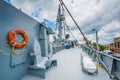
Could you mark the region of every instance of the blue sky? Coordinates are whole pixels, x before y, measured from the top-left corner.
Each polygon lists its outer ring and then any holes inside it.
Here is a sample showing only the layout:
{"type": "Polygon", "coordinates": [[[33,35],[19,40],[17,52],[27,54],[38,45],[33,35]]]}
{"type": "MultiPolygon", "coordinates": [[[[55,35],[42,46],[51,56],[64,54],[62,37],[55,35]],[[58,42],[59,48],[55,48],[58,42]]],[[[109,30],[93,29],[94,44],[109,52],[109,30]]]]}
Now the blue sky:
{"type": "MultiPolygon", "coordinates": [[[[120,37],[120,4],[120,0],[64,0],[65,3],[70,11],[74,17],[75,19],[81,27],[82,30],[85,34],[89,40],[95,41],[95,33],[91,31],[94,28],[98,30],[99,39],[99,43],[106,44],[108,44],[112,42],[114,37],[120,37]]],[[[45,19],[51,20],[53,23],[56,19],[58,6],[58,0],[12,0],[11,3],[14,6],[19,9],[20,7],[21,9],[21,10],[32,17],[41,22],[45,19]],[[32,15],[33,13],[35,14],[34,16],[32,15]]],[[[67,24],[71,26],[72,30],[72,32],[75,36],[77,39],[82,40],[82,37],[80,33],[77,29],[75,25],[67,13],[66,11],[65,16],[66,14],[67,24]]]]}
{"type": "Polygon", "coordinates": [[[6,2],[11,3],[11,0],[5,0],[6,2]]]}

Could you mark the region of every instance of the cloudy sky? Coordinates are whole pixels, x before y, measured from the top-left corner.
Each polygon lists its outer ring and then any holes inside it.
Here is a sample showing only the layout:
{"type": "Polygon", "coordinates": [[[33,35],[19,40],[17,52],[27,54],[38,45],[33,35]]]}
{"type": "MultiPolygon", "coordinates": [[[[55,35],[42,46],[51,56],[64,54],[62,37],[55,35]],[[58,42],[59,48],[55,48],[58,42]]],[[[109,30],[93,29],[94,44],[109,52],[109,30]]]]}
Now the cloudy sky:
{"type": "MultiPolygon", "coordinates": [[[[99,39],[99,43],[104,44],[108,44],[113,42],[113,38],[116,37],[120,37],[120,0],[63,0],[70,11],[79,25],[82,30],[85,34],[86,36],[89,40],[95,41],[95,32],[92,32],[92,29],[95,28],[98,32],[99,39]]],[[[20,7],[22,11],[31,16],[37,20],[41,22],[42,22],[44,18],[45,18],[52,21],[56,21],[56,19],[58,8],[59,1],[57,0],[11,0],[11,4],[17,8],[20,9],[20,7]]],[[[66,14],[67,24],[71,26],[72,32],[75,36],[77,39],[82,40],[81,34],[80,33],[77,29],[75,25],[71,19],[67,12],[66,11],[65,16],[66,14]]]]}

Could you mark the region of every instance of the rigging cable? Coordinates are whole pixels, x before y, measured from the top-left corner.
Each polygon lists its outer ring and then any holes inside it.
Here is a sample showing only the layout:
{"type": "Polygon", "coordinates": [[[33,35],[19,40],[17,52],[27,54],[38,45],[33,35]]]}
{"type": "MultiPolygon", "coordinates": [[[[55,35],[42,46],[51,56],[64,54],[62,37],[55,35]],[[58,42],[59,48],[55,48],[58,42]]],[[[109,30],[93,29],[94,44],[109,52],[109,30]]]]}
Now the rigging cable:
{"type": "Polygon", "coordinates": [[[69,30],[74,39],[77,40],[73,34],[71,30],[69,30]]]}
{"type": "Polygon", "coordinates": [[[58,1],[62,4],[60,5],[63,5],[72,19],[75,24],[82,35],[85,40],[88,46],[88,41],[81,29],[75,20],[72,15],[63,1],[64,0],[60,0],[58,1]]]}

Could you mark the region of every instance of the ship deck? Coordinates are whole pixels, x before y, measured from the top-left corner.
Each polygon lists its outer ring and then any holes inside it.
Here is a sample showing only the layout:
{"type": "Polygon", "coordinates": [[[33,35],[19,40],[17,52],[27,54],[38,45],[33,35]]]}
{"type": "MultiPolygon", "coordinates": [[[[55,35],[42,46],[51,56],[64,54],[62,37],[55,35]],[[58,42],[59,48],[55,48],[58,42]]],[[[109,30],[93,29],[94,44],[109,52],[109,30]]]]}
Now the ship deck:
{"type": "Polygon", "coordinates": [[[82,50],[81,49],[76,47],[77,48],[66,49],[59,52],[52,56],[57,59],[58,63],[57,67],[52,67],[47,69],[46,74],[46,79],[42,79],[36,76],[30,75],[28,75],[22,78],[22,80],[110,80],[109,76],[107,74],[104,69],[98,69],[98,74],[90,74],[83,72],[82,71],[81,66],[80,55],[82,52],[82,50]]]}

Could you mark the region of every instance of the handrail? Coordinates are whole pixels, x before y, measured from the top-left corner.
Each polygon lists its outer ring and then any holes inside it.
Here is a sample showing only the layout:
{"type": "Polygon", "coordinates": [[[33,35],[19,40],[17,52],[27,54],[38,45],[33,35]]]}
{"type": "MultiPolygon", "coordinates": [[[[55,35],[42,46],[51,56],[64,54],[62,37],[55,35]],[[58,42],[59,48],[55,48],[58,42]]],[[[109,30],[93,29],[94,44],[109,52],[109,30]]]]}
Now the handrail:
{"type": "Polygon", "coordinates": [[[112,75],[106,65],[101,59],[99,56],[99,54],[101,54],[110,58],[114,59],[118,61],[120,61],[120,59],[116,57],[106,54],[105,54],[102,52],[100,52],[90,47],[86,46],[81,46],[83,47],[91,50],[95,52],[96,54],[97,52],[96,56],[101,64],[102,64],[103,67],[109,76],[110,76],[111,80],[114,80],[115,75],[112,75]],[[98,55],[97,56],[97,54],[98,54],[98,55]]]}
{"type": "Polygon", "coordinates": [[[104,54],[104,52],[100,52],[96,50],[86,46],[83,47],[85,47],[92,50],[97,53],[100,54],[101,54],[110,58],[114,59],[118,61],[120,61],[120,58],[115,57],[107,54],[104,54]]]}
{"type": "Polygon", "coordinates": [[[102,54],[110,58],[114,59],[118,61],[120,61],[120,58],[115,57],[111,55],[103,54],[105,53],[99,53],[102,54]]]}

